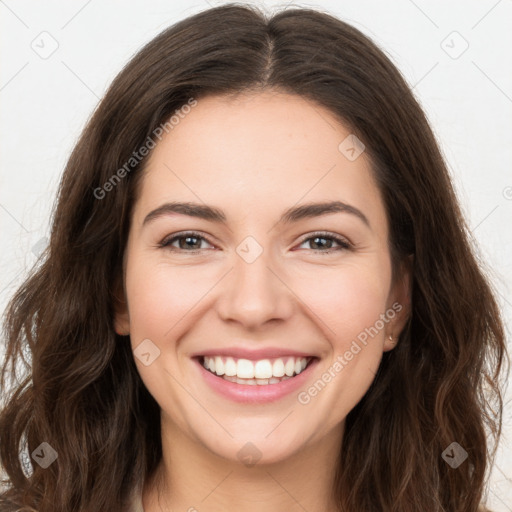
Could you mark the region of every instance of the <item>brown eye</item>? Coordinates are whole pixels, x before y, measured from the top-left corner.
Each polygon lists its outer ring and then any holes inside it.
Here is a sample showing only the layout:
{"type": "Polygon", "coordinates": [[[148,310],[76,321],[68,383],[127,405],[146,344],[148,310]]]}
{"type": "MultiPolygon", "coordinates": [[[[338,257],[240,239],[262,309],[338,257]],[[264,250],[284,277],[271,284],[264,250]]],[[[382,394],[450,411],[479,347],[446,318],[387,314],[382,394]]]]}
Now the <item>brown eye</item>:
{"type": "Polygon", "coordinates": [[[181,233],[165,239],[160,243],[160,247],[164,247],[174,251],[189,252],[193,253],[202,250],[201,244],[203,241],[208,242],[204,237],[197,233],[193,232],[188,232],[184,233],[181,233]],[[178,246],[171,245],[178,241],[178,246]]]}
{"type": "Polygon", "coordinates": [[[306,243],[310,243],[311,248],[316,252],[325,253],[329,253],[342,250],[346,250],[351,248],[351,244],[346,240],[332,234],[328,233],[317,233],[307,238],[302,241],[300,245],[306,243]],[[338,247],[334,247],[337,243],[338,247]]]}

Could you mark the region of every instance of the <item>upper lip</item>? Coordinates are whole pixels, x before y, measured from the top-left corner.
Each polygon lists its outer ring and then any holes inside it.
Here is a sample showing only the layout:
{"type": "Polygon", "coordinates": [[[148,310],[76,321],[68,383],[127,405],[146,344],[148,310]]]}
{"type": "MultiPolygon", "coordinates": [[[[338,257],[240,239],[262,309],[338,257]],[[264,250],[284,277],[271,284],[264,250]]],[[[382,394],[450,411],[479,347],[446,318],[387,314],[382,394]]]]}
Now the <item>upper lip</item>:
{"type": "Polygon", "coordinates": [[[196,357],[205,356],[210,357],[217,356],[232,357],[238,359],[256,360],[269,359],[284,357],[302,357],[306,358],[311,357],[315,357],[313,354],[299,351],[275,347],[271,347],[255,349],[250,350],[246,348],[238,347],[233,347],[229,348],[224,348],[210,349],[195,353],[191,357],[196,357]]]}

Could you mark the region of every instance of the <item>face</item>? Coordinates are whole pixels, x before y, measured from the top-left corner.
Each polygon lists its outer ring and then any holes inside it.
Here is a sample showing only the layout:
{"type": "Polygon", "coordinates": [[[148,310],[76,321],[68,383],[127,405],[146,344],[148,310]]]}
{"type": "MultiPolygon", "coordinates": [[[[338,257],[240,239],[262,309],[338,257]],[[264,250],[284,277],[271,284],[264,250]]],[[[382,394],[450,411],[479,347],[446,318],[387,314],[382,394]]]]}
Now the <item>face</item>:
{"type": "Polygon", "coordinates": [[[241,461],[247,456],[260,459],[260,463],[281,461],[342,431],[345,417],[370,388],[384,351],[392,349],[390,334],[396,339],[405,322],[408,305],[408,277],[402,272],[392,284],[387,221],[383,202],[373,178],[365,151],[355,158],[346,139],[351,134],[329,111],[298,96],[267,92],[230,98],[212,97],[201,99],[155,147],[145,169],[140,194],[134,208],[125,255],[125,306],[118,308],[115,320],[116,331],[130,334],[135,361],[144,384],[161,407],[163,428],[185,435],[190,440],[225,459],[241,461]],[[305,209],[306,205],[335,203],[335,207],[305,209]],[[188,210],[175,203],[189,203],[188,210]]]}

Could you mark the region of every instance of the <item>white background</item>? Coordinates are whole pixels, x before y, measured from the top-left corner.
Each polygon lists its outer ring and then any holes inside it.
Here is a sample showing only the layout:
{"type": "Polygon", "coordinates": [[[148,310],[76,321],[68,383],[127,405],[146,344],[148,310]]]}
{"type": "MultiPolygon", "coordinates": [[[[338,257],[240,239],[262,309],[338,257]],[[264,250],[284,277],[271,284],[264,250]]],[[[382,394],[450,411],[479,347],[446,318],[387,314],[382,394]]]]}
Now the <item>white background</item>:
{"type": "MultiPolygon", "coordinates": [[[[164,28],[194,13],[226,2],[210,0],[171,2],[75,0],[71,1],[0,0],[0,248],[0,311],[4,311],[8,299],[22,281],[49,233],[49,217],[63,168],[73,146],[93,109],[111,81],[134,53],[164,28]],[[52,55],[45,55],[53,46],[57,47],[52,55]]],[[[392,2],[373,0],[346,0],[338,2],[324,0],[317,3],[296,3],[292,5],[319,8],[352,24],[373,39],[392,59],[407,79],[426,112],[437,136],[454,178],[458,194],[483,260],[491,273],[510,336],[512,265],[512,171],[512,0],[451,1],[399,0],[392,2]]],[[[512,512],[512,396],[506,396],[505,431],[492,477],[488,503],[495,512],[512,512]]],[[[288,2],[258,2],[269,10],[288,2]]]]}

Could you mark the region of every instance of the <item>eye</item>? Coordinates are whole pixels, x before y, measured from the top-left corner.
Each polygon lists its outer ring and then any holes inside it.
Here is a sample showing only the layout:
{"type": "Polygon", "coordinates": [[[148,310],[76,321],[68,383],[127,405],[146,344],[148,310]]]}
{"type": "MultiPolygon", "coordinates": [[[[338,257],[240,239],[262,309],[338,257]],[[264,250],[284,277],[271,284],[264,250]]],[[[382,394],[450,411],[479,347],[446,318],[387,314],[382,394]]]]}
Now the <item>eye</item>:
{"type": "Polygon", "coordinates": [[[331,233],[325,233],[320,232],[306,238],[302,241],[300,245],[302,245],[305,243],[310,243],[313,247],[313,251],[321,253],[330,253],[343,250],[347,250],[351,249],[352,245],[345,239],[331,233]],[[333,244],[338,244],[338,248],[333,248],[333,244]]]}
{"type": "MultiPolygon", "coordinates": [[[[159,245],[161,248],[167,248],[172,251],[181,252],[197,253],[205,248],[200,246],[202,242],[209,243],[207,239],[197,232],[182,232],[174,235],[163,240],[159,245]],[[178,246],[172,245],[178,241],[178,246]]],[[[324,254],[344,250],[349,250],[353,246],[345,239],[331,233],[320,232],[322,233],[316,233],[302,240],[301,245],[308,243],[313,246],[313,251],[324,254]],[[339,245],[333,248],[333,244],[339,245]]]]}
{"type": "Polygon", "coordinates": [[[160,247],[165,247],[173,251],[182,251],[192,253],[198,252],[202,250],[201,243],[203,241],[208,242],[206,238],[195,232],[184,232],[165,239],[160,243],[160,247]],[[178,247],[171,245],[178,240],[178,247]]]}

